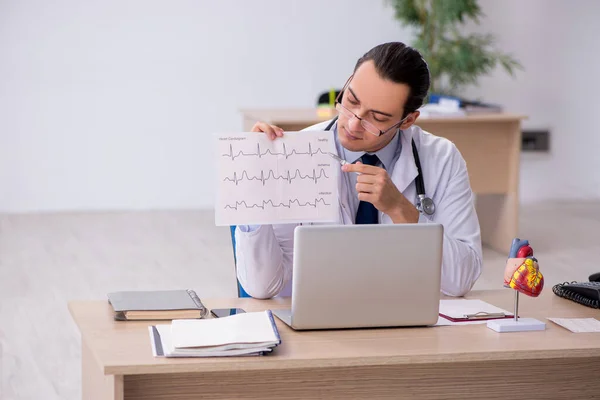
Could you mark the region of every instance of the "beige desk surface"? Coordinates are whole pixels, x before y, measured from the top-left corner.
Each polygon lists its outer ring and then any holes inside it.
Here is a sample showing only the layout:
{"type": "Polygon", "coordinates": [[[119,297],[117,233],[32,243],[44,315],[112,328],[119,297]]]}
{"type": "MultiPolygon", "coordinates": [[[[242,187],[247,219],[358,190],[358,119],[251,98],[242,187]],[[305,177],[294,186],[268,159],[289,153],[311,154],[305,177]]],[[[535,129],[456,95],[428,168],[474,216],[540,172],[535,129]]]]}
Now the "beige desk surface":
{"type": "MultiPolygon", "coordinates": [[[[437,363],[449,363],[496,360],[600,357],[600,333],[573,333],[545,319],[547,317],[600,317],[600,310],[588,308],[558,297],[552,293],[551,288],[546,288],[538,299],[521,296],[520,316],[534,317],[547,323],[547,331],[498,334],[483,325],[430,327],[423,328],[369,329],[295,332],[277,320],[283,343],[271,355],[260,357],[175,359],[153,358],[147,326],[153,322],[127,322],[113,321],[110,306],[104,301],[70,302],[69,309],[98,365],[108,375],[120,375],[158,373],[237,371],[308,368],[437,363]]],[[[208,308],[240,306],[248,311],[287,307],[288,302],[284,299],[264,301],[249,299],[202,299],[208,308]]],[[[466,298],[478,298],[511,311],[514,302],[512,289],[494,291],[473,292],[466,298]]]]}
{"type": "MultiPolygon", "coordinates": [[[[303,124],[312,124],[329,120],[338,113],[335,112],[328,116],[318,116],[316,108],[307,108],[279,109],[276,108],[272,109],[244,109],[239,110],[246,120],[252,120],[270,123],[303,124]]],[[[420,116],[415,124],[419,125],[421,122],[432,123],[462,123],[495,122],[493,121],[502,122],[526,119],[524,115],[505,113],[490,113],[488,114],[479,113],[463,116],[453,116],[449,117],[443,116],[420,116]]]]}

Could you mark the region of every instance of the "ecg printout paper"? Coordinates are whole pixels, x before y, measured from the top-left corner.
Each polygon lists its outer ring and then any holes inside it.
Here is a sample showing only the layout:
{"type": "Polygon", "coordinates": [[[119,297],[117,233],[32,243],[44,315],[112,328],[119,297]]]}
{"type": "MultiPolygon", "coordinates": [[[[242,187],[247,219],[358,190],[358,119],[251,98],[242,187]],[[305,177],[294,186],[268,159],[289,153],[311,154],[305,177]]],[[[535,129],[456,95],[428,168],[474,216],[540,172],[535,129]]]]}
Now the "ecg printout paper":
{"type": "Polygon", "coordinates": [[[246,132],[242,133],[216,135],[217,175],[217,197],[215,215],[216,225],[255,225],[285,223],[330,222],[337,221],[339,214],[338,189],[338,178],[341,166],[326,153],[330,152],[337,154],[332,131],[303,131],[301,132],[285,132],[284,136],[271,140],[263,133],[246,132]]]}

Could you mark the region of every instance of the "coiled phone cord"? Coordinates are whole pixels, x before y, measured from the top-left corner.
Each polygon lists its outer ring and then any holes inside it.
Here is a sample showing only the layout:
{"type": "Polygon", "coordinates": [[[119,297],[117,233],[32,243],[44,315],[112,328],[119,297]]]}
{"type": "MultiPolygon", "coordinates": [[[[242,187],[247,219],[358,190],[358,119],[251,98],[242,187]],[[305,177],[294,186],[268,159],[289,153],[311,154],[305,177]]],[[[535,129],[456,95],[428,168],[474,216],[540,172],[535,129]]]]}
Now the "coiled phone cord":
{"type": "Polygon", "coordinates": [[[557,296],[568,299],[588,307],[599,309],[600,307],[600,301],[591,299],[588,298],[565,288],[563,288],[564,285],[575,284],[579,282],[565,282],[561,284],[557,284],[553,286],[552,290],[557,296]]]}

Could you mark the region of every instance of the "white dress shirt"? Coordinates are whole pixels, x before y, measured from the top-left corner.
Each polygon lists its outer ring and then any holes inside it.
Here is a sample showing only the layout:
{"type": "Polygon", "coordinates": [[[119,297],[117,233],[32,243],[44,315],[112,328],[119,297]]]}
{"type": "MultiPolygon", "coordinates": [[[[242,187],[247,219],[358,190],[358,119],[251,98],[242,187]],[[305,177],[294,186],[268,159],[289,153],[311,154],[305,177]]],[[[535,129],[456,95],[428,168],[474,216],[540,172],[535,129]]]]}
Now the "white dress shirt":
{"type": "MultiPolygon", "coordinates": [[[[481,274],[482,254],[479,223],[474,206],[474,200],[464,160],[453,143],[446,139],[432,135],[415,125],[404,131],[399,131],[388,145],[375,153],[380,160],[379,166],[385,168],[400,192],[414,203],[417,198],[415,180],[418,173],[412,152],[411,140],[414,138],[419,154],[426,193],[436,204],[436,212],[431,216],[421,214],[418,223],[436,222],[444,225],[444,235],[441,288],[443,293],[453,296],[461,296],[467,293],[481,274]]],[[[255,226],[238,226],[235,232],[236,243],[237,277],[246,292],[254,298],[266,298],[291,295],[291,289],[294,229],[299,224],[279,224],[255,226]]],[[[359,202],[355,188],[356,174],[340,173],[339,181],[341,214],[339,224],[354,224],[355,217],[359,202]]],[[[358,160],[365,152],[352,152],[342,147],[334,134],[338,155],[350,162],[358,160]]],[[[388,215],[379,212],[379,223],[393,223],[388,215]]],[[[305,129],[324,130],[328,121],[305,129]]]]}
{"type": "MultiPolygon", "coordinates": [[[[393,139],[383,148],[374,153],[367,153],[376,155],[379,160],[377,166],[385,169],[391,175],[394,167],[400,155],[402,146],[400,139],[400,131],[399,129],[393,139]]],[[[348,189],[348,195],[346,200],[349,205],[351,213],[356,214],[360,202],[356,188],[357,179],[358,175],[354,173],[345,174],[342,178],[346,180],[345,184],[348,189]]],[[[336,146],[339,156],[352,164],[358,161],[366,152],[355,152],[344,148],[337,140],[337,123],[333,128],[336,146]]]]}

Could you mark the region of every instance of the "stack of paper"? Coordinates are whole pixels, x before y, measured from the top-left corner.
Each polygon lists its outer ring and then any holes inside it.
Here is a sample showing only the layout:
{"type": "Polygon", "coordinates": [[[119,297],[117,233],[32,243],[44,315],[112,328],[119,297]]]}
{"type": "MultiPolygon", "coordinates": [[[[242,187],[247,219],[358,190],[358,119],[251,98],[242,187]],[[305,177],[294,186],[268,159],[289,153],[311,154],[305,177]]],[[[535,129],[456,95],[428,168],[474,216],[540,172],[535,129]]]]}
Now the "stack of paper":
{"type": "Polygon", "coordinates": [[[149,331],[154,357],[205,357],[251,355],[261,355],[271,352],[273,348],[280,344],[281,340],[271,312],[271,310],[260,312],[254,312],[238,314],[221,318],[194,320],[175,320],[170,324],[150,326],[149,331]]]}

